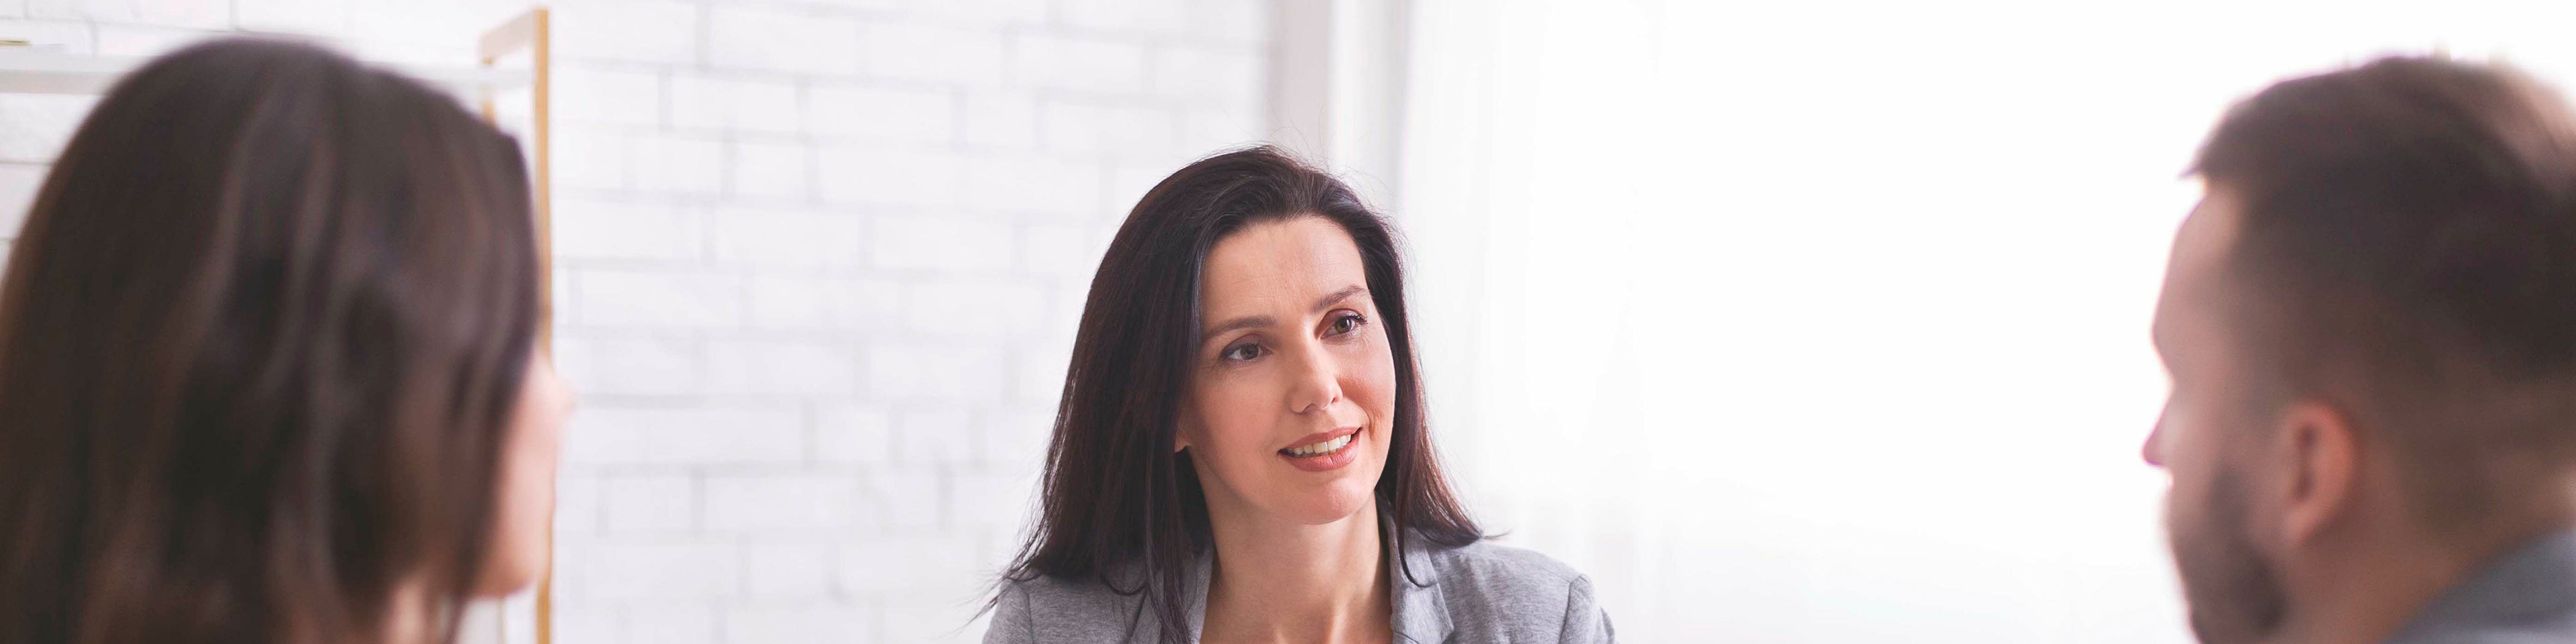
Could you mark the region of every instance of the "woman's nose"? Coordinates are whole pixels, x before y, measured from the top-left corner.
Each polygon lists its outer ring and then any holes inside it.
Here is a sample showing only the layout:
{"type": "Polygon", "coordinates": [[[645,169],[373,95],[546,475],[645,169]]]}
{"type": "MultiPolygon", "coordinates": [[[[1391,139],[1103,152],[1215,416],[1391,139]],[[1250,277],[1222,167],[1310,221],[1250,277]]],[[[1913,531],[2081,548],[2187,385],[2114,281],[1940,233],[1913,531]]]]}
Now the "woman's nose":
{"type": "Polygon", "coordinates": [[[1328,409],[1343,398],[1338,379],[1338,365],[1330,354],[1310,343],[1299,352],[1288,400],[1291,413],[1303,414],[1328,409]]]}

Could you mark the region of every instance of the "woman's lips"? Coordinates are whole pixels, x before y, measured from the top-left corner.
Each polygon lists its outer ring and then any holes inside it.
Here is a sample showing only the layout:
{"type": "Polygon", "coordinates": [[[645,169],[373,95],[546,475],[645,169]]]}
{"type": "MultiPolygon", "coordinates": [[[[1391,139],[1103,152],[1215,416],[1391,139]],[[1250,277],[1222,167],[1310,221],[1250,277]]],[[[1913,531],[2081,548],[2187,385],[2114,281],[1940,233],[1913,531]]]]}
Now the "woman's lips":
{"type": "Polygon", "coordinates": [[[1277,454],[1293,466],[1309,472],[1320,472],[1342,468],[1357,459],[1360,427],[1346,427],[1307,436],[1291,447],[1279,450],[1277,454]]]}

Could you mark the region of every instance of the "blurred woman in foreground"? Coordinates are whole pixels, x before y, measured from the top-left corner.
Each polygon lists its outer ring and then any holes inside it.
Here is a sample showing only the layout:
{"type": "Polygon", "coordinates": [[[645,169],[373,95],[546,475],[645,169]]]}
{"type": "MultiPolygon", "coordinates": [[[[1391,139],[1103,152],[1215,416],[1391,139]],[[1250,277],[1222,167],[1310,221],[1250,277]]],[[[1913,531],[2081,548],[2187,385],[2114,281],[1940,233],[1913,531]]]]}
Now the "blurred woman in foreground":
{"type": "Polygon", "coordinates": [[[159,58],[128,76],[102,100],[66,146],[36,197],[0,288],[0,541],[0,644],[452,642],[464,603],[521,589],[543,573],[554,458],[570,397],[538,351],[539,279],[528,179],[515,143],[425,85],[307,45],[235,39],[196,46],[159,58]]]}

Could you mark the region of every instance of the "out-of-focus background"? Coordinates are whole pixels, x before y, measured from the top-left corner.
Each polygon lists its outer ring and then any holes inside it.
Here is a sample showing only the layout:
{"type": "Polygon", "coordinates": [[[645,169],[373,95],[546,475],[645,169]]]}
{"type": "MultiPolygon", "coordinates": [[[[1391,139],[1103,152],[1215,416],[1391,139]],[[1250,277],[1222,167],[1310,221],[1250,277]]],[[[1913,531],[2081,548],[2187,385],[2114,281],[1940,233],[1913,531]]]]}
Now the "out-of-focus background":
{"type": "MultiPolygon", "coordinates": [[[[2503,57],[2560,83],[2576,78],[2568,6],[2535,2],[1714,3],[1612,0],[566,0],[552,13],[556,356],[583,394],[561,477],[552,642],[711,643],[976,641],[981,593],[1019,537],[1087,277],[1126,206],[1166,172],[1223,146],[1275,140],[1342,171],[1408,232],[1434,431],[1473,506],[1505,543],[1542,550],[1589,572],[1627,641],[2137,643],[2188,641],[2157,522],[2163,479],[2134,456],[2165,386],[2144,332],[2169,235],[2197,189],[2179,176],[2201,136],[2228,103],[2277,78],[2396,51],[2503,57]]],[[[374,61],[471,67],[476,36],[534,5],[493,0],[0,0],[0,40],[72,58],[139,56],[232,31],[316,36],[374,61]]],[[[91,96],[15,93],[0,84],[0,250],[91,96]]],[[[536,642],[538,602],[526,597],[476,617],[477,642],[536,642]]],[[[503,96],[504,126],[526,130],[525,97],[503,96]]]]}

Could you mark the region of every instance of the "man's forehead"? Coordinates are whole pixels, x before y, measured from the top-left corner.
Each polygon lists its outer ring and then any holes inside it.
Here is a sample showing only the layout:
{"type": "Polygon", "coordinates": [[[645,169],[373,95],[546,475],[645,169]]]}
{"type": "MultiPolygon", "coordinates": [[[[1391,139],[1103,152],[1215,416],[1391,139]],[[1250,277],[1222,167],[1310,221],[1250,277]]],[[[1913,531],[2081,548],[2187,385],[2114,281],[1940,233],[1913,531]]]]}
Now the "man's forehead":
{"type": "Polygon", "coordinates": [[[2233,192],[2212,186],[2186,217],[2177,232],[2153,325],[2154,342],[2170,361],[2174,357],[2171,352],[2193,344],[2215,339],[2223,318],[2220,307],[2228,306],[2229,276],[2226,266],[2239,232],[2242,202],[2233,192]]]}
{"type": "Polygon", "coordinates": [[[2179,229],[2171,261],[2177,270],[2187,270],[2193,274],[2205,275],[2222,263],[2235,243],[2241,226],[2243,204],[2235,191],[2213,184],[2185,219],[2179,229]]]}

